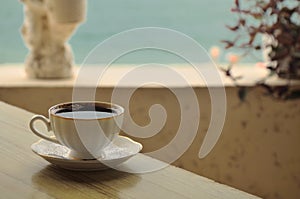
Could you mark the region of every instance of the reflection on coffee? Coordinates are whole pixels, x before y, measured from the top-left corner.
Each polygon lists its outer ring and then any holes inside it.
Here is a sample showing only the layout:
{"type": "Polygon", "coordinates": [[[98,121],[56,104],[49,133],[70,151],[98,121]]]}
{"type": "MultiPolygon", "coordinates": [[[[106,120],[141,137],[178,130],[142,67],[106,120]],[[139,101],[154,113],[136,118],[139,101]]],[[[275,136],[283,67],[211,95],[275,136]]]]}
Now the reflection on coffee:
{"type": "Polygon", "coordinates": [[[91,111],[77,111],[73,112],[60,112],[55,114],[57,115],[66,118],[83,119],[94,119],[107,118],[112,117],[116,115],[117,114],[113,112],[109,112],[91,111]]]}
{"type": "Polygon", "coordinates": [[[113,117],[113,116],[117,115],[117,112],[113,109],[109,107],[99,106],[93,103],[72,103],[74,104],[65,105],[59,108],[55,111],[55,115],[60,116],[65,118],[82,119],[97,119],[113,117]]]}

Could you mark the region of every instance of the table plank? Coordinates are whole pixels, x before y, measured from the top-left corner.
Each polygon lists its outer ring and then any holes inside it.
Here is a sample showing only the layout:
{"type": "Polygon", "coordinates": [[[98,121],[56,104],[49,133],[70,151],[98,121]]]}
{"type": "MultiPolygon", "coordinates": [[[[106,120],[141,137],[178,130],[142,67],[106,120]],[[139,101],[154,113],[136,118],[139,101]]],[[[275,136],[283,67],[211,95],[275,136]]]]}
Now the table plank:
{"type": "MultiPolygon", "coordinates": [[[[214,198],[259,198],[257,197],[222,184],[217,183],[211,180],[173,166],[169,166],[158,171],[144,174],[132,174],[110,169],[110,170],[95,172],[78,172],[63,170],[50,165],[49,163],[37,156],[31,151],[30,145],[39,139],[28,130],[28,123],[33,114],[24,110],[20,109],[4,103],[0,101],[0,156],[1,160],[0,169],[0,187],[1,197],[6,198],[78,198],[82,199],[87,198],[203,198],[207,199],[214,198]]],[[[141,154],[134,157],[138,165],[132,165],[138,167],[146,162],[163,163],[141,154]]],[[[124,163],[125,166],[133,166],[128,163],[124,163]]]]}

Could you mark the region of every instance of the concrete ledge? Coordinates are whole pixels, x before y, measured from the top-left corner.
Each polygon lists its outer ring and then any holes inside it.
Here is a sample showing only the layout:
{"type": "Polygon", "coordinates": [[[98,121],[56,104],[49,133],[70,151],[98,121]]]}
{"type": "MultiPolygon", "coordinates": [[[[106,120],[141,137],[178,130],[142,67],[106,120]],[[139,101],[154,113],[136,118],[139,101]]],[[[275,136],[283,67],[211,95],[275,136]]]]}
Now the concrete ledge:
{"type": "MultiPolygon", "coordinates": [[[[83,67],[84,71],[79,67],[75,67],[74,73],[74,77],[69,79],[61,79],[55,80],[51,79],[45,80],[35,79],[31,79],[26,76],[23,65],[21,64],[5,64],[0,66],[0,85],[2,88],[21,87],[61,87],[59,88],[71,87],[75,84],[77,76],[80,71],[84,73],[84,78],[86,75],[86,81],[80,83],[79,87],[95,87],[94,82],[90,81],[89,76],[95,76],[95,68],[96,69],[104,66],[93,66],[83,67]]],[[[103,74],[100,81],[97,86],[106,87],[113,87],[117,85],[121,87],[130,87],[141,86],[136,83],[144,77],[139,75],[140,73],[132,73],[132,81],[126,81],[121,84],[117,84],[124,76],[129,73],[137,67],[134,65],[115,65],[106,70],[103,74]]],[[[254,82],[260,79],[266,75],[266,70],[248,64],[241,67],[235,67],[233,70],[233,74],[238,76],[242,74],[244,78],[239,83],[244,86],[253,86],[254,82]]],[[[199,73],[190,65],[170,65],[173,71],[181,75],[186,81],[188,85],[195,87],[206,87],[207,85],[199,73]]],[[[158,67],[160,66],[150,66],[145,67],[145,72],[142,73],[151,77],[158,76],[169,78],[165,86],[176,87],[183,87],[187,86],[179,82],[172,76],[170,78],[170,70],[165,70],[158,67]]],[[[231,80],[225,77],[223,72],[218,72],[222,83],[214,81],[208,86],[213,87],[230,87],[234,86],[231,80]]],[[[214,67],[212,64],[200,64],[202,72],[206,74],[213,74],[210,72],[214,67]]],[[[269,80],[270,85],[283,85],[287,81],[274,77],[269,80]]],[[[143,87],[161,87],[158,85],[148,84],[143,87]]],[[[295,82],[292,83],[300,85],[299,81],[295,82]]],[[[96,75],[100,75],[100,73],[96,74],[96,75]]]]}
{"type": "MultiPolygon", "coordinates": [[[[300,127],[300,99],[296,100],[283,102],[274,100],[264,95],[260,88],[253,88],[247,97],[245,102],[241,102],[237,96],[237,89],[223,76],[227,98],[227,115],[222,135],[213,151],[203,159],[198,159],[198,153],[210,122],[211,110],[211,104],[208,89],[198,76],[193,70],[177,66],[178,72],[186,75],[189,82],[193,87],[197,96],[201,113],[199,130],[192,144],[188,150],[173,164],[217,181],[265,198],[300,198],[300,135],[299,131],[300,127]]],[[[47,115],[48,106],[65,101],[72,101],[72,91],[75,79],[65,80],[31,80],[26,78],[22,67],[0,66],[0,100],[34,112],[47,115]]],[[[132,138],[144,144],[144,152],[156,150],[170,142],[176,134],[180,120],[180,111],[177,99],[170,90],[161,86],[148,85],[137,89],[130,101],[130,112],[133,119],[138,125],[147,125],[150,121],[148,113],[152,104],[160,104],[165,108],[168,115],[166,124],[158,134],[148,139],[132,138]]],[[[97,88],[96,99],[100,101],[109,101],[115,84],[132,66],[114,67],[107,73],[107,77],[103,78],[103,83],[97,88]]],[[[246,67],[235,72],[245,72],[251,75],[263,75],[262,70],[246,67]]],[[[186,87],[173,82],[169,85],[179,90],[184,91],[186,87]]],[[[93,85],[87,81],[81,86],[86,93],[93,85]]],[[[131,87],[135,86],[134,81],[121,88],[125,92],[131,87]]],[[[254,79],[243,80],[244,85],[251,86],[254,79]]],[[[284,81],[273,80],[275,85],[282,85],[284,81]]],[[[212,89],[218,90],[223,85],[215,85],[212,89]]],[[[293,86],[300,86],[296,81],[293,86]]]]}

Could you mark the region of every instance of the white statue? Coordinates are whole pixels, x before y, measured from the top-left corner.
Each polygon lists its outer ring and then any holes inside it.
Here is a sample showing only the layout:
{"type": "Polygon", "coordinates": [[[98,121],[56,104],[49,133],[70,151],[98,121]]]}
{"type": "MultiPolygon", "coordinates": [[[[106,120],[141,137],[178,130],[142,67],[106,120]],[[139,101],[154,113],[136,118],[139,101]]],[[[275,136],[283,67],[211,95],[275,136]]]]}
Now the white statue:
{"type": "Polygon", "coordinates": [[[73,59],[72,50],[69,44],[66,42],[76,28],[85,18],[86,0],[21,0],[25,5],[24,14],[25,12],[25,19],[21,30],[22,32],[23,38],[27,45],[30,51],[25,62],[25,68],[26,72],[30,77],[39,78],[64,78],[72,76],[73,59]]]}

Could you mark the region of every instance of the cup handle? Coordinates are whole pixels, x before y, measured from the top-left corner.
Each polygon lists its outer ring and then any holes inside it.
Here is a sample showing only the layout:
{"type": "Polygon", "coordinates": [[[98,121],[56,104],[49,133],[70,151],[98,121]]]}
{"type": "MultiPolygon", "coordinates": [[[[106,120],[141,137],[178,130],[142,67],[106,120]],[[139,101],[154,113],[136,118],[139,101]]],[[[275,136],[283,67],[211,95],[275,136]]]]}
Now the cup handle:
{"type": "Polygon", "coordinates": [[[51,125],[49,119],[41,115],[35,115],[35,117],[34,115],[30,121],[29,126],[32,132],[36,135],[42,138],[51,142],[53,142],[59,144],[60,144],[58,140],[54,137],[50,137],[42,133],[35,129],[34,125],[35,121],[40,120],[45,123],[48,131],[52,130],[51,129],[51,125]]]}

